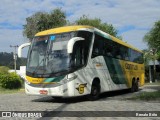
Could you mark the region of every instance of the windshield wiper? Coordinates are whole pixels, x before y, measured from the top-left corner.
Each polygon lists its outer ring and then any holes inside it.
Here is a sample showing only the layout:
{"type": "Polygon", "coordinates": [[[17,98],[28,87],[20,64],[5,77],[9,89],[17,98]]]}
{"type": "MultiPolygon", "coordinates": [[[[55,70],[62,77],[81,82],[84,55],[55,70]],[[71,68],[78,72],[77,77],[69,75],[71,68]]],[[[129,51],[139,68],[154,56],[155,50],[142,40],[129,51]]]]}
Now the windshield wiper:
{"type": "MultiPolygon", "coordinates": [[[[38,68],[43,61],[43,66],[44,68],[44,64],[46,60],[46,58],[47,60],[49,56],[49,52],[48,49],[44,55],[44,57],[39,63],[36,67],[34,71],[33,72],[33,77],[37,72],[38,68]]],[[[43,70],[44,70],[44,69],[43,68],[43,70]]],[[[43,72],[43,74],[44,74],[44,73],[43,72]]]]}
{"type": "Polygon", "coordinates": [[[43,58],[36,67],[33,72],[33,77],[37,72],[38,68],[41,63],[44,62],[45,58],[43,58]]]}

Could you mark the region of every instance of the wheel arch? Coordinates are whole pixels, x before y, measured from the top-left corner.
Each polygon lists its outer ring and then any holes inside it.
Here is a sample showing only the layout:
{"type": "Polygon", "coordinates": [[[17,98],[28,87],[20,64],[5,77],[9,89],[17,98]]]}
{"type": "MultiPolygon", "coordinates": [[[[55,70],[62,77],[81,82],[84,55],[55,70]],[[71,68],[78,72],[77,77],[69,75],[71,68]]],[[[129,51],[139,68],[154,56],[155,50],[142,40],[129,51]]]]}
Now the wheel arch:
{"type": "Polygon", "coordinates": [[[97,77],[92,80],[92,84],[90,85],[93,85],[95,83],[100,84],[100,79],[97,77]]]}

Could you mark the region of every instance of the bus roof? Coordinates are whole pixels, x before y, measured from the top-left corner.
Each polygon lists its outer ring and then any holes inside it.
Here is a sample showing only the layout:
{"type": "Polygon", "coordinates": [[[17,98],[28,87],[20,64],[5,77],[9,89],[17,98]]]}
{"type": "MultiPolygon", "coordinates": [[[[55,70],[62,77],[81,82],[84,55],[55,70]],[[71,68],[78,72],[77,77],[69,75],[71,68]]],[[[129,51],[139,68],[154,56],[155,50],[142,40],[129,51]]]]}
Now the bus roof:
{"type": "Polygon", "coordinates": [[[43,31],[37,33],[35,36],[41,36],[45,35],[56,34],[66,32],[76,31],[80,29],[87,28],[85,29],[89,28],[87,29],[93,29],[94,27],[89,26],[77,25],[75,26],[68,26],[60,27],[56,28],[43,31]]]}
{"type": "Polygon", "coordinates": [[[119,39],[115,37],[113,37],[113,36],[98,29],[91,26],[83,25],[77,25],[73,26],[67,26],[55,28],[39,32],[34,36],[42,36],[46,35],[55,34],[67,32],[82,30],[82,29],[86,30],[90,30],[95,31],[101,34],[101,35],[114,41],[125,46],[133,49],[137,51],[142,52],[142,51],[134,47],[119,39]]]}
{"type": "Polygon", "coordinates": [[[142,53],[142,51],[136,48],[131,45],[130,45],[123,41],[115,37],[110,35],[112,40],[127,47],[132,48],[132,49],[142,53]]]}

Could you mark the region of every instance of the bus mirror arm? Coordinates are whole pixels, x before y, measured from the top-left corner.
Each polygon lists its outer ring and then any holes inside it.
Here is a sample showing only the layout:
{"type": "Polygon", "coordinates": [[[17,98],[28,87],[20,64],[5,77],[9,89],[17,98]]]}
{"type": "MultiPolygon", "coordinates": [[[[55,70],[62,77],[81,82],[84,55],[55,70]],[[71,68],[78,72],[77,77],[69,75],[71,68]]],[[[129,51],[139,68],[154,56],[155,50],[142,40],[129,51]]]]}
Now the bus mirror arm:
{"type": "Polygon", "coordinates": [[[71,39],[70,39],[67,45],[67,51],[69,54],[73,52],[73,48],[75,43],[78,41],[85,40],[84,38],[80,37],[75,37],[71,39]]]}
{"type": "Polygon", "coordinates": [[[19,46],[18,49],[18,57],[21,58],[22,56],[22,49],[25,47],[29,46],[31,43],[29,42],[30,43],[25,43],[19,46]]]}

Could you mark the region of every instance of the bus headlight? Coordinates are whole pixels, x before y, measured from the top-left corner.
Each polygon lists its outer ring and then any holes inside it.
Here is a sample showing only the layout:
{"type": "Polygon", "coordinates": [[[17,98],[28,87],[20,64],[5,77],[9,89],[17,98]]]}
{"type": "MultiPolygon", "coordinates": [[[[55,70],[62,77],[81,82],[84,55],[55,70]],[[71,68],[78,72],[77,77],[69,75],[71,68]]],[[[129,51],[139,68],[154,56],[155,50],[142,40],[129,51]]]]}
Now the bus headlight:
{"type": "Polygon", "coordinates": [[[78,76],[76,74],[72,73],[73,74],[69,74],[67,77],[68,81],[71,81],[77,78],[78,76]]]}
{"type": "Polygon", "coordinates": [[[66,76],[68,77],[66,78],[61,81],[60,80],[60,84],[64,84],[77,78],[78,76],[74,74],[70,74],[66,76]]]}

